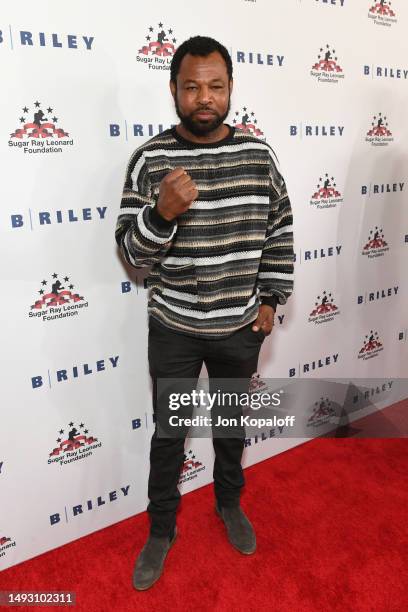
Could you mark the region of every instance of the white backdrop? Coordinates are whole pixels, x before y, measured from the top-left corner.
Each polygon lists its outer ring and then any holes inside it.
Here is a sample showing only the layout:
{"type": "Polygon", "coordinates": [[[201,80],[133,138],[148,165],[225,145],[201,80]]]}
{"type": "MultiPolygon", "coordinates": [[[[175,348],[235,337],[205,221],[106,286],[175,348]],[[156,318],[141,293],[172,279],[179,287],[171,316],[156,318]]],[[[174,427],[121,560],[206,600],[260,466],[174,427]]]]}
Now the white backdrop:
{"type": "MultiPolygon", "coordinates": [[[[225,44],[233,55],[235,84],[230,120],[258,131],[277,151],[294,210],[296,251],[295,292],[286,307],[279,307],[273,335],[263,344],[259,371],[262,377],[404,377],[407,372],[406,256],[408,245],[407,178],[408,104],[408,5],[402,0],[382,5],[371,0],[209,0],[195,9],[185,0],[157,1],[153,4],[124,0],[118,3],[43,0],[40,11],[31,1],[2,1],[0,48],[2,83],[0,212],[2,297],[1,301],[2,417],[0,456],[0,568],[5,568],[146,509],[148,451],[152,428],[147,355],[146,291],[143,286],[144,272],[126,270],[116,252],[114,232],[127,160],[133,150],[153,134],[177,122],[168,88],[169,64],[174,47],[193,34],[211,35],[225,44]]],[[[189,440],[182,487],[183,493],[212,481],[212,448],[209,440],[189,440]]],[[[267,438],[248,441],[244,464],[254,463],[304,441],[285,439],[273,430],[267,438]]],[[[399,398],[378,390],[376,401],[387,405],[399,398]]]]}

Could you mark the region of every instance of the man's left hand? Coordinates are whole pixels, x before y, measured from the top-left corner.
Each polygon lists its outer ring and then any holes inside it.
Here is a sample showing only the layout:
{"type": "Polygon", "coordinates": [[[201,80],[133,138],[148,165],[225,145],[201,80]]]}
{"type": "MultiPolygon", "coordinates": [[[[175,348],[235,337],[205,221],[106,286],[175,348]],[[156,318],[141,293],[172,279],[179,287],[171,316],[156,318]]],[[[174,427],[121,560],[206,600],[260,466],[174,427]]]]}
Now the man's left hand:
{"type": "Polygon", "coordinates": [[[275,311],[273,307],[265,304],[264,305],[260,304],[258,316],[253,325],[252,330],[257,333],[261,328],[264,333],[267,337],[271,332],[274,325],[274,317],[275,311]]]}

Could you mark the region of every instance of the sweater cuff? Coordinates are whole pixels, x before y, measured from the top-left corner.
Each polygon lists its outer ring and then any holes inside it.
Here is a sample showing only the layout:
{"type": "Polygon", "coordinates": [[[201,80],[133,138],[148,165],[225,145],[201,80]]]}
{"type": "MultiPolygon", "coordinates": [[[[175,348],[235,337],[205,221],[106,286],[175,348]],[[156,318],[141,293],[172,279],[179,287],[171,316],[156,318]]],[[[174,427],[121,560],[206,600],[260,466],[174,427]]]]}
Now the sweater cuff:
{"type": "Polygon", "coordinates": [[[149,219],[152,224],[160,230],[169,230],[174,228],[176,221],[175,219],[171,221],[166,220],[165,218],[161,216],[159,212],[156,210],[157,206],[153,206],[155,207],[150,208],[150,212],[149,219]]]}
{"type": "Polygon", "coordinates": [[[272,296],[260,296],[260,300],[262,305],[266,305],[271,306],[274,310],[276,312],[278,301],[278,297],[274,295],[272,296]]]}

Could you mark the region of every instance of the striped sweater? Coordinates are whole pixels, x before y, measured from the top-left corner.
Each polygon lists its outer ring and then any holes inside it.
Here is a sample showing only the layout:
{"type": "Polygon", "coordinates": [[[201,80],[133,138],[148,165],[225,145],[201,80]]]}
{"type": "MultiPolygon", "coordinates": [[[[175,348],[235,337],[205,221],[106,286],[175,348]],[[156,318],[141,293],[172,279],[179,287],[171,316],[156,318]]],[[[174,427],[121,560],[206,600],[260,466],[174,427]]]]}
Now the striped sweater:
{"type": "Polygon", "coordinates": [[[116,241],[126,261],[134,267],[152,266],[147,281],[149,292],[148,311],[150,316],[172,330],[198,337],[211,338],[226,337],[257,318],[260,303],[284,304],[293,290],[293,243],[291,207],[284,180],[277,168],[272,150],[267,143],[241,130],[230,127],[229,135],[222,140],[209,144],[196,143],[183,139],[174,128],[164,131],[135,150],[129,161],[116,230],[116,241]],[[198,197],[188,210],[172,221],[165,220],[155,208],[158,199],[160,182],[167,173],[179,166],[184,167],[198,187],[198,197]]]}

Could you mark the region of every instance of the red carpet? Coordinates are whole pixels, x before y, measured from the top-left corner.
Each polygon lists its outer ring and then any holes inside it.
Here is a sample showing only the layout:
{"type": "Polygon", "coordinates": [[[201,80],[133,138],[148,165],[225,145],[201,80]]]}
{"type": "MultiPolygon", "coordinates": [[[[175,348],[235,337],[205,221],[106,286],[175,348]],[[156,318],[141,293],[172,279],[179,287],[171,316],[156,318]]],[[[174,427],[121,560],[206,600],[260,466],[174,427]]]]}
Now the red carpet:
{"type": "Polygon", "coordinates": [[[231,549],[225,538],[223,525],[214,513],[212,487],[208,486],[184,497],[178,519],[179,536],[167,559],[165,574],[151,590],[140,593],[132,590],[131,579],[134,560],[147,535],[147,518],[145,513],[4,571],[0,576],[0,590],[71,590],[76,592],[77,604],[74,609],[82,611],[167,610],[171,607],[188,611],[261,610],[285,611],[400,612],[408,607],[408,500],[407,473],[408,445],[406,440],[317,439],[286,452],[246,470],[247,486],[242,503],[257,530],[258,550],[252,557],[246,557],[231,549]]]}

